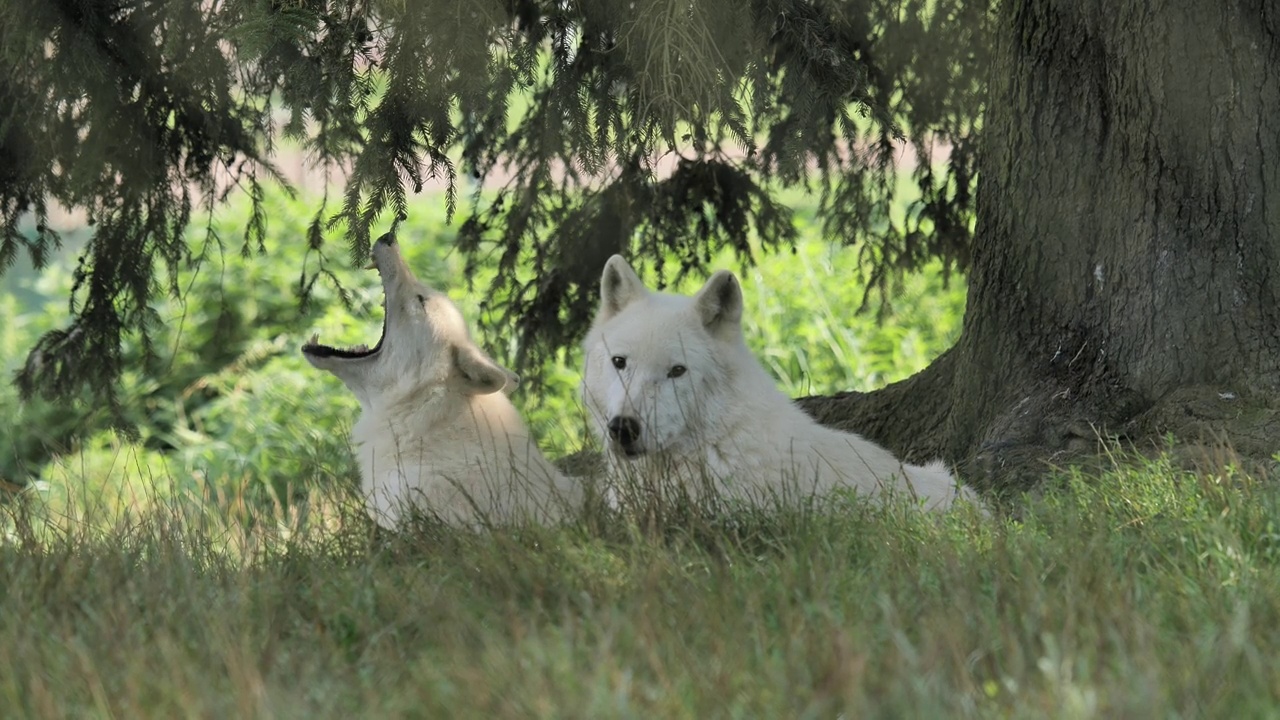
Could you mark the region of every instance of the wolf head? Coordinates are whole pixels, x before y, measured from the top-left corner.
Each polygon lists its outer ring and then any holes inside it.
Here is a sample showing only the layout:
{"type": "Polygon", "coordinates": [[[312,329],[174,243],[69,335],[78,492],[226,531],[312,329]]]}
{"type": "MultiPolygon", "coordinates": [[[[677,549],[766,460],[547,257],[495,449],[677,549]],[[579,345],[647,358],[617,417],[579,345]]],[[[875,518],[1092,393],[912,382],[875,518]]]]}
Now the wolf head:
{"type": "Polygon", "coordinates": [[[715,273],[693,297],[651,292],[622,257],[615,255],[607,261],[601,280],[601,305],[584,345],[585,365],[581,392],[600,433],[612,450],[632,459],[651,453],[689,451],[708,439],[706,435],[724,422],[732,409],[724,406],[737,362],[750,355],[746,352],[741,325],[743,295],[736,277],[726,270],[715,273]]]}
{"type": "Polygon", "coordinates": [[[302,347],[303,354],[313,366],[333,373],[356,395],[364,408],[405,399],[398,396],[419,392],[424,388],[442,388],[451,386],[465,395],[488,394],[513,389],[519,380],[516,376],[490,359],[471,339],[468,328],[458,308],[446,295],[430,288],[417,279],[404,261],[394,237],[389,233],[378,240],[372,248],[373,262],[381,277],[385,300],[385,313],[381,336],[374,347],[338,348],[320,344],[315,336],[302,347]]]}

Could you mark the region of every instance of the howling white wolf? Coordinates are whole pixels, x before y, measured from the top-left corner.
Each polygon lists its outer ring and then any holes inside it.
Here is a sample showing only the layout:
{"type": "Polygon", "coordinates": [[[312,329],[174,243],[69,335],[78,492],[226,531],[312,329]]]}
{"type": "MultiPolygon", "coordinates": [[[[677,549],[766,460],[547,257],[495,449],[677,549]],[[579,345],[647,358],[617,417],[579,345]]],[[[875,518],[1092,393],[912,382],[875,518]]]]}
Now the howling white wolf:
{"type": "Polygon", "coordinates": [[[382,336],[372,350],[364,346],[342,349],[320,344],[314,336],[301,350],[311,365],[335,374],[357,397],[363,410],[351,433],[369,513],[380,525],[393,528],[412,505],[449,523],[468,526],[528,520],[547,523],[567,516],[580,502],[580,491],[548,462],[534,444],[527,429],[506,393],[518,383],[516,376],[490,359],[473,341],[459,308],[445,295],[416,280],[390,232],[376,242],[371,252],[386,295],[382,336]]]}
{"type": "Polygon", "coordinates": [[[715,273],[694,297],[651,292],[622,257],[614,255],[607,263],[602,276],[601,305],[584,344],[585,364],[581,393],[605,444],[613,475],[669,476],[695,492],[712,487],[721,498],[759,503],[819,496],[841,487],[868,494],[889,490],[917,499],[930,509],[947,509],[958,496],[977,502],[971,490],[961,489],[941,462],[922,467],[902,463],[888,451],[855,434],[840,432],[817,424],[781,392],[744,343],[742,325],[743,295],[736,277],[726,270],[715,273]]]}

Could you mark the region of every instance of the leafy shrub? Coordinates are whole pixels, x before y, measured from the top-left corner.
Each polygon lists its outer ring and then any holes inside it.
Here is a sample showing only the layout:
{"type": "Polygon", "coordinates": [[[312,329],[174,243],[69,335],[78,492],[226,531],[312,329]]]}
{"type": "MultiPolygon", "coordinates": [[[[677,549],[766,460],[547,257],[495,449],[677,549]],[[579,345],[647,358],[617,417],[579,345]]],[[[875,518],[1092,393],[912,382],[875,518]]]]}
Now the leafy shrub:
{"type": "MultiPolygon", "coordinates": [[[[17,483],[38,476],[53,484],[109,485],[122,482],[110,459],[123,453],[152,470],[160,457],[186,493],[212,493],[251,506],[283,507],[317,485],[353,483],[357,474],[346,439],[359,407],[337,378],[310,368],[297,349],[315,331],[331,344],[373,343],[380,325],[382,295],[376,272],[359,270],[338,273],[343,291],[330,284],[316,287],[305,313],[300,313],[296,290],[303,265],[317,262],[304,243],[315,202],[268,195],[268,233],[279,240],[267,253],[242,252],[238,239],[248,221],[248,204],[229,206],[209,226],[190,229],[206,260],[177,278],[186,300],[165,302],[158,313],[165,324],[152,359],[132,339],[124,349],[132,367],[119,386],[119,414],[83,401],[59,405],[37,400],[22,406],[10,384],[0,386],[0,412],[18,422],[0,447],[0,477],[17,483]],[[134,433],[127,437],[110,430],[121,422],[134,433]]],[[[758,267],[741,275],[747,297],[746,331],[749,345],[792,395],[874,387],[916,372],[955,339],[963,305],[962,282],[945,289],[935,275],[911,277],[883,319],[856,313],[864,290],[853,282],[856,261],[851,252],[820,243],[812,211],[799,213],[801,238],[793,256],[763,256],[758,267]]],[[[463,259],[452,251],[454,228],[445,224],[444,203],[432,198],[415,205],[397,233],[408,261],[423,281],[449,293],[474,324],[487,305],[470,287],[486,287],[492,268],[466,278],[463,259]]],[[[577,396],[580,348],[568,347],[513,396],[545,450],[553,457],[581,449],[590,432],[577,396]]],[[[40,333],[64,321],[71,276],[64,261],[38,274],[12,278],[0,296],[0,313],[11,320],[0,326],[0,368],[12,373],[40,333]]],[[[480,338],[501,361],[510,363],[519,350],[506,338],[480,338]]],[[[701,282],[692,278],[673,290],[693,293],[701,282]]],[[[714,260],[719,267],[733,267],[728,253],[714,260]]],[[[346,258],[329,258],[331,267],[346,258]]]]}

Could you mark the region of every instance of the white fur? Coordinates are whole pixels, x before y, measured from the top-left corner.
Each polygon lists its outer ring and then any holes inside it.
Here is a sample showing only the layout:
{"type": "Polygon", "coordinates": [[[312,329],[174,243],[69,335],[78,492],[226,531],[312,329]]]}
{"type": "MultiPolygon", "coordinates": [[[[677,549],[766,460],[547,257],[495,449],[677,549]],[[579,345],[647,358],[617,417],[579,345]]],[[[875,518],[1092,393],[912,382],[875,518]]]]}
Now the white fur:
{"type": "Polygon", "coordinates": [[[673,477],[693,491],[709,480],[720,496],[731,500],[794,499],[823,495],[841,487],[872,495],[888,489],[919,498],[929,509],[947,509],[958,496],[974,500],[973,492],[960,488],[942,463],[918,466],[901,463],[887,450],[855,434],[839,432],[816,423],[781,392],[744,343],[741,321],[743,302],[740,284],[731,272],[716,272],[694,297],[650,292],[621,256],[613,256],[604,267],[601,306],[584,344],[585,362],[582,395],[604,442],[614,476],[636,472],[647,479],[654,475],[673,477]],[[610,432],[609,425],[626,417],[638,423],[638,438],[610,432]],[[614,358],[623,358],[625,368],[617,369],[614,358]]]}
{"type": "Polygon", "coordinates": [[[358,398],[363,411],[351,433],[369,513],[381,526],[394,528],[411,505],[453,524],[473,526],[524,519],[551,523],[580,504],[580,491],[548,462],[535,446],[526,427],[506,394],[519,379],[487,357],[472,339],[459,309],[449,298],[418,281],[404,261],[394,240],[387,236],[373,245],[373,259],[381,275],[387,304],[382,340],[372,353],[359,357],[343,356],[313,341],[303,347],[304,356],[316,367],[334,373],[358,398]]]}

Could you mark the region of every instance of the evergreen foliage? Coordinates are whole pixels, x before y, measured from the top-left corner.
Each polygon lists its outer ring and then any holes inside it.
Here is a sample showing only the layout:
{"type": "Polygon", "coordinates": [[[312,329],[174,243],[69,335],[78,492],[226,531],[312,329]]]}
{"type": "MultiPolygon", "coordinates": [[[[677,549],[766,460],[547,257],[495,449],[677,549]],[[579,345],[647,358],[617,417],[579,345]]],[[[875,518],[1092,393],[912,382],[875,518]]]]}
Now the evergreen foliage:
{"type": "Polygon", "coordinates": [[[77,267],[70,326],[43,335],[16,378],[24,394],[64,395],[86,383],[107,393],[122,369],[121,338],[132,332],[149,348],[158,294],[180,295],[179,272],[232,247],[248,254],[302,238],[268,237],[263,184],[280,178],[270,159],[281,138],[301,142],[320,165],[350,170],[343,196],[318,206],[306,239],[311,255],[294,291],[303,299],[334,262],[322,230],[342,228],[354,262],[365,258],[374,224],[412,213],[410,196],[432,177],[447,180],[450,213],[467,189],[463,174],[482,182],[506,179],[497,191],[468,194],[456,244],[471,262],[496,255],[502,270],[490,289],[487,322],[515,328],[521,365],[536,365],[554,348],[575,340],[592,313],[599,268],[613,251],[655,259],[674,249],[680,267],[658,269],[668,280],[703,270],[712,253],[729,246],[748,264],[752,234],[769,250],[788,244],[795,232],[779,193],[798,186],[818,195],[827,237],[859,245],[871,286],[883,290],[901,273],[934,258],[962,271],[968,261],[981,81],[991,0],[411,0],[213,0],[2,0],[0,15],[0,270],[24,250],[39,265],[60,242],[46,222],[52,204],[87,210],[94,234],[77,267]],[[221,236],[210,221],[192,233],[192,221],[243,189],[256,206],[239,240],[221,236]],[[889,222],[889,205],[901,189],[895,157],[905,141],[919,158],[910,171],[921,196],[904,223],[889,222]],[[34,217],[34,232],[19,226],[34,217]]]}

